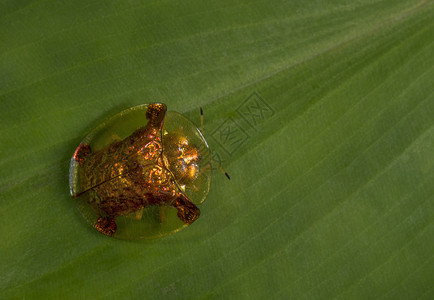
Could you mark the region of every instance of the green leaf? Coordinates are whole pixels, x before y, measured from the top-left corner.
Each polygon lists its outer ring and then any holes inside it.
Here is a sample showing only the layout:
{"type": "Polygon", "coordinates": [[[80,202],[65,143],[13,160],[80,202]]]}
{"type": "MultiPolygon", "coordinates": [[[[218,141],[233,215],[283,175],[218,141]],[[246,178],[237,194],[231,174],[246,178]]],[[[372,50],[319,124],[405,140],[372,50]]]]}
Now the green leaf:
{"type": "Polygon", "coordinates": [[[153,1],[27,1],[5,0],[0,5],[0,236],[0,295],[6,299],[32,299],[94,298],[138,299],[249,298],[434,299],[434,90],[433,1],[372,0],[368,1],[153,1]],[[88,226],[77,211],[69,194],[68,177],[69,160],[82,137],[105,119],[128,107],[154,101],[165,102],[170,110],[182,112],[199,125],[199,106],[205,110],[205,133],[216,158],[232,177],[229,182],[216,168],[209,197],[201,207],[201,216],[192,226],[172,236],[150,241],[128,242],[105,237],[88,226]]]}

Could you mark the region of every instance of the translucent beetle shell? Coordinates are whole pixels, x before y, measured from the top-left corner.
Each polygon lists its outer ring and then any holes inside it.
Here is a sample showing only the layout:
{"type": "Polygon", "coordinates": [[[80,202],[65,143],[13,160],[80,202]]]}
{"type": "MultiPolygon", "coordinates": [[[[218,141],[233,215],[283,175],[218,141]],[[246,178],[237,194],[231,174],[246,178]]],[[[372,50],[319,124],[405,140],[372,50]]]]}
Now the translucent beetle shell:
{"type": "Polygon", "coordinates": [[[96,229],[106,235],[124,239],[156,238],[175,232],[193,223],[201,215],[198,206],[204,201],[209,191],[212,172],[210,151],[208,145],[201,132],[190,120],[176,112],[166,111],[166,104],[153,103],[134,107],[121,112],[94,129],[80,144],[72,157],[70,165],[70,191],[85,219],[96,229]]]}

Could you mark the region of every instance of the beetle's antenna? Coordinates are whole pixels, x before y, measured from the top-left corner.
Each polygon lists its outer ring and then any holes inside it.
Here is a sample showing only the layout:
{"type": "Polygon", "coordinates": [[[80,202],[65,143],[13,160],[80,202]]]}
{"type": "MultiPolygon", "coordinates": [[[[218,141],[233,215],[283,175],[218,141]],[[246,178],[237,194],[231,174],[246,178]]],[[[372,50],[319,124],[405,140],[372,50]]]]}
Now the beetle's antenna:
{"type": "Polygon", "coordinates": [[[201,122],[201,132],[203,136],[204,133],[204,125],[203,127],[204,122],[203,111],[202,107],[200,107],[200,111],[201,117],[200,116],[201,122]]]}
{"type": "MultiPolygon", "coordinates": [[[[216,165],[223,174],[230,180],[230,177],[228,173],[222,168],[218,162],[211,157],[212,162],[216,165]]],[[[204,120],[203,111],[202,107],[200,107],[201,121],[201,133],[204,134],[204,120]]]]}
{"type": "Polygon", "coordinates": [[[229,175],[218,163],[215,159],[211,158],[212,162],[216,165],[223,174],[230,180],[230,176],[229,175]]]}

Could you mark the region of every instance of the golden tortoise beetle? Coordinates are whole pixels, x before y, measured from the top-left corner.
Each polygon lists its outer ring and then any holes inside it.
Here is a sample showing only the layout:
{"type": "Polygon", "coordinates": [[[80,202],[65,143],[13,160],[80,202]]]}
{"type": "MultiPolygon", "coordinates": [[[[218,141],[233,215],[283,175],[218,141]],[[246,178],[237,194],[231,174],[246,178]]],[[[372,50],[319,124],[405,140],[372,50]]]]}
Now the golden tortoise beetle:
{"type": "Polygon", "coordinates": [[[198,206],[205,200],[210,188],[212,171],[210,149],[200,130],[189,120],[178,112],[167,111],[166,105],[161,103],[151,103],[130,108],[114,116],[96,128],[83,140],[75,151],[70,164],[70,191],[85,219],[100,232],[108,236],[125,239],[155,238],[175,232],[193,223],[201,215],[198,206]]]}

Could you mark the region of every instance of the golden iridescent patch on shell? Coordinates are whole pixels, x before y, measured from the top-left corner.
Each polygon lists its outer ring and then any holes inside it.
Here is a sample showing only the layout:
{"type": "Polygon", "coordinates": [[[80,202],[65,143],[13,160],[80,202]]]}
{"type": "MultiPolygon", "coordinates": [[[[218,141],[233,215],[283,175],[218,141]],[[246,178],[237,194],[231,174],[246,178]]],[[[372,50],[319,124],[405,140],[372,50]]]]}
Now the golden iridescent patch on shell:
{"type": "Polygon", "coordinates": [[[121,112],[94,129],[80,144],[75,151],[70,164],[70,190],[82,215],[96,229],[105,235],[123,239],[157,238],[177,231],[193,223],[201,215],[198,206],[205,200],[209,191],[212,172],[210,151],[208,145],[201,132],[191,121],[179,113],[168,111],[164,103],[152,103],[133,107],[121,112]]]}

